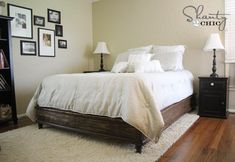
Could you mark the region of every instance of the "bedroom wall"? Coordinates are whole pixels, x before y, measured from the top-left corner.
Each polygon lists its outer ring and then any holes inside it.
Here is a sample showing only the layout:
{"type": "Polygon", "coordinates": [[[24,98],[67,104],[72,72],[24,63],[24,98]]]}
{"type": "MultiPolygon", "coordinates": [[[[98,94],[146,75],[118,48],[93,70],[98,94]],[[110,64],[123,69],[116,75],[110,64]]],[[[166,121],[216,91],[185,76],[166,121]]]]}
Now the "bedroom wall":
{"type": "MultiPolygon", "coordinates": [[[[187,46],[187,47],[184,57],[184,64],[185,68],[191,71],[195,78],[194,85],[195,83],[195,92],[198,92],[198,76],[208,76],[211,74],[212,62],[212,53],[206,53],[202,51],[206,41],[210,33],[217,32],[219,33],[224,44],[224,31],[219,31],[217,26],[195,27],[191,23],[186,22],[186,18],[183,14],[183,8],[189,5],[197,6],[204,5],[204,14],[208,15],[208,13],[216,13],[219,9],[220,13],[224,13],[224,1],[222,0],[205,1],[201,0],[196,1],[180,0],[174,3],[173,1],[169,0],[100,0],[100,1],[93,3],[93,41],[94,45],[99,41],[103,41],[107,42],[111,55],[109,56],[105,56],[105,63],[106,69],[111,69],[117,55],[122,52],[130,48],[153,44],[166,45],[183,44],[187,46]]],[[[224,67],[224,53],[222,52],[217,53],[217,73],[221,76],[225,76],[224,67]]],[[[99,57],[94,57],[95,70],[99,68],[99,57]]],[[[195,12],[190,12],[190,14],[195,15],[195,12]]]]}
{"type": "MultiPolygon", "coordinates": [[[[57,0],[45,0],[41,1],[33,0],[5,0],[9,3],[26,7],[33,9],[33,15],[44,16],[46,21],[45,24],[46,24],[45,28],[51,29],[55,29],[55,24],[47,22],[47,8],[56,10],[61,11],[61,23],[64,28],[64,38],[56,37],[56,57],[54,58],[33,56],[20,56],[20,40],[28,40],[30,39],[13,38],[13,50],[15,86],[16,91],[17,111],[18,114],[24,114],[28,104],[37,86],[41,81],[45,77],[52,74],[63,73],[69,73],[80,72],[84,70],[88,70],[89,64],[89,59],[92,47],[92,5],[90,0],[71,0],[67,1],[57,0]],[[68,49],[57,49],[57,39],[64,39],[68,41],[68,49]]],[[[38,26],[33,26],[33,41],[37,41],[37,30],[38,26]]]]}

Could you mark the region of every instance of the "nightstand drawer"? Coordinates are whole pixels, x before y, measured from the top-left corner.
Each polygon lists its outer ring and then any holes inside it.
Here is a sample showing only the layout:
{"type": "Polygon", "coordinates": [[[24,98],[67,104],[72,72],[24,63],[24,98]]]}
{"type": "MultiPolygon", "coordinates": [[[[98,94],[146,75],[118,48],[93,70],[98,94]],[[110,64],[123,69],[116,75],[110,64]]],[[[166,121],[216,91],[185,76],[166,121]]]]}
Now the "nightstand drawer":
{"type": "Polygon", "coordinates": [[[217,91],[219,92],[226,91],[227,81],[225,80],[202,80],[200,83],[200,90],[205,91],[211,91],[209,92],[213,91],[217,91]]]}

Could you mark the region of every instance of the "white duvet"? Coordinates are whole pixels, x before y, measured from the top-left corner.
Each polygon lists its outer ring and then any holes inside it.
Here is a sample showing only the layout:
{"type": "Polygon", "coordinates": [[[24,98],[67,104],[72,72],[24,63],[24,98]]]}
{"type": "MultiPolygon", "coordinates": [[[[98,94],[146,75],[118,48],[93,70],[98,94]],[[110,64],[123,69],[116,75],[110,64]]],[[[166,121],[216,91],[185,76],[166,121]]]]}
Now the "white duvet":
{"type": "Polygon", "coordinates": [[[35,106],[37,105],[44,107],[52,107],[87,114],[92,114],[113,117],[121,117],[126,122],[139,130],[151,140],[157,141],[164,123],[160,110],[168,106],[185,98],[193,93],[193,84],[192,86],[193,79],[192,75],[189,71],[183,70],[185,71],[174,72],[152,73],[100,73],[78,74],[66,74],[56,75],[45,78],[39,86],[30,102],[26,112],[27,116],[34,121],[36,120],[35,115],[35,106]]]}

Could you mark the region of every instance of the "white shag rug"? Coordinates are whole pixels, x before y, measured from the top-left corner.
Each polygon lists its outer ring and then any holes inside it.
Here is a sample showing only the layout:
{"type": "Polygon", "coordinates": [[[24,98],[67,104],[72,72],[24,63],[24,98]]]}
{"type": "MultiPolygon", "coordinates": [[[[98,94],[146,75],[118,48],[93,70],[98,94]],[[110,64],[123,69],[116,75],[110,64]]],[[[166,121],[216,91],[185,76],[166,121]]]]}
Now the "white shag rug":
{"type": "Polygon", "coordinates": [[[76,133],[68,131],[47,127],[42,129],[38,129],[37,125],[33,125],[21,128],[0,134],[0,144],[1,148],[0,155],[0,161],[3,162],[70,162],[153,162],[157,160],[177,141],[198,118],[198,115],[194,114],[186,114],[165,130],[162,133],[158,143],[149,142],[144,146],[142,154],[135,153],[135,147],[131,144],[126,144],[99,139],[91,137],[82,136],[76,133]]]}

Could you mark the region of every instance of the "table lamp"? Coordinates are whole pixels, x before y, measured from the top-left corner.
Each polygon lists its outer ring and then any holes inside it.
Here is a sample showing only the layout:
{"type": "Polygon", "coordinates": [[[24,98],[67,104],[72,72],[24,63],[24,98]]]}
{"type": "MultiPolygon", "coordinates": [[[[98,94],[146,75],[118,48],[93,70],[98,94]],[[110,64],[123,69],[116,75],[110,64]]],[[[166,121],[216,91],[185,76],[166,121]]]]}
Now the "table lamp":
{"type": "Polygon", "coordinates": [[[220,37],[218,33],[212,33],[208,39],[205,45],[203,50],[206,51],[213,51],[213,59],[212,74],[211,73],[210,77],[219,77],[218,73],[217,75],[216,72],[216,49],[217,51],[220,50],[224,50],[224,47],[222,43],[221,42],[220,37]]]}
{"type": "Polygon", "coordinates": [[[99,71],[106,71],[104,70],[103,59],[103,54],[110,54],[110,52],[108,50],[105,42],[99,42],[98,41],[97,46],[94,52],[92,53],[97,54],[101,54],[100,67],[99,71]]]}

